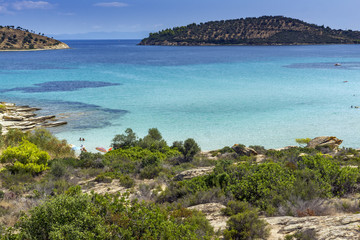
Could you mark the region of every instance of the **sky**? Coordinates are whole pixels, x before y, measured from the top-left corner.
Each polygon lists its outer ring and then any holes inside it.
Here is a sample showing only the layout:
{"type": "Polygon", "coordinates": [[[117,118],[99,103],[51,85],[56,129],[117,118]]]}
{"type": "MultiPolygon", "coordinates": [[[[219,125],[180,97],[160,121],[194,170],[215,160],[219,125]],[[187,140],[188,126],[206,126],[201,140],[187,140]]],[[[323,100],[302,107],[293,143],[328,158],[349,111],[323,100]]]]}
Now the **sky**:
{"type": "Polygon", "coordinates": [[[280,15],[300,19],[310,23],[327,26],[337,29],[345,29],[360,30],[360,15],[358,11],[360,7],[360,0],[299,0],[295,1],[289,0],[118,0],[34,0],[30,1],[24,0],[0,0],[0,25],[15,25],[60,39],[139,39],[147,36],[151,32],[156,32],[163,29],[214,20],[222,20],[269,15],[275,16],[280,15]]]}

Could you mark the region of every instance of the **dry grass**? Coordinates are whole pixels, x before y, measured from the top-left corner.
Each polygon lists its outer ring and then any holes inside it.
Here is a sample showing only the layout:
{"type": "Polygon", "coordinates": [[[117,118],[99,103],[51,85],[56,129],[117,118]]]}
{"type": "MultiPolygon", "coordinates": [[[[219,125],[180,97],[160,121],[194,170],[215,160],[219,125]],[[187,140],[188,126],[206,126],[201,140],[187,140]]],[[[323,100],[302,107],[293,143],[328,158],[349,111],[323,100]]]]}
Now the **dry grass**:
{"type": "Polygon", "coordinates": [[[284,216],[288,215],[293,216],[299,217],[314,216],[332,216],[347,213],[360,213],[360,200],[355,197],[347,197],[349,198],[344,198],[338,199],[340,198],[328,199],[317,199],[306,201],[300,199],[296,199],[291,201],[288,201],[286,205],[279,207],[278,211],[279,215],[284,216]]]}
{"type": "Polygon", "coordinates": [[[40,199],[32,199],[23,197],[13,200],[4,200],[0,201],[0,225],[2,225],[6,227],[12,227],[17,221],[23,212],[27,212],[30,209],[40,204],[43,201],[40,199]]]}

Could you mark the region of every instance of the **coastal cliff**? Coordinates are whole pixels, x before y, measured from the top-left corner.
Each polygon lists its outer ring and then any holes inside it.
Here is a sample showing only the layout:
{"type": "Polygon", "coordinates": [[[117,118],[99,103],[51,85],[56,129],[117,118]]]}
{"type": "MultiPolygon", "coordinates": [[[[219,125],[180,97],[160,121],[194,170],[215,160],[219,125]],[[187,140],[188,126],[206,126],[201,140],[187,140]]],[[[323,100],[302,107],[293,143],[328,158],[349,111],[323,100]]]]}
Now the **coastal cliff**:
{"type": "Polygon", "coordinates": [[[42,34],[36,34],[20,27],[14,28],[14,26],[0,26],[0,51],[23,50],[39,50],[62,49],[68,49],[69,47],[68,45],[52,38],[47,37],[42,34]]]}
{"type": "Polygon", "coordinates": [[[148,38],[144,38],[138,45],[156,45],[179,46],[206,45],[295,45],[318,44],[356,44],[360,43],[360,31],[344,30],[337,30],[327,27],[310,24],[300,20],[281,16],[265,16],[257,18],[250,18],[221,21],[213,21],[197,24],[193,23],[186,26],[178,27],[163,30],[156,33],[150,33],[148,38]]]}

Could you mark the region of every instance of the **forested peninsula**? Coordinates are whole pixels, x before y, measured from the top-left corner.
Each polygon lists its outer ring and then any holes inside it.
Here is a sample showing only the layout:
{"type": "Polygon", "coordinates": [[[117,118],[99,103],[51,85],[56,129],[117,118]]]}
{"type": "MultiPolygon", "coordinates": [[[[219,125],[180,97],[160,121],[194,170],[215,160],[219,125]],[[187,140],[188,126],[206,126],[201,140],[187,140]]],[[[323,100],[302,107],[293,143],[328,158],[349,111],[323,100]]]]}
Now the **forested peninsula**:
{"type": "Polygon", "coordinates": [[[156,33],[150,33],[148,37],[142,40],[138,45],[154,45],[177,46],[210,45],[297,45],[320,44],[356,44],[360,43],[360,31],[344,30],[336,30],[329,27],[315,25],[297,19],[281,16],[264,16],[256,18],[245,18],[230,20],[213,21],[197,24],[193,23],[186,26],[172,28],[163,30],[156,33]]]}
{"type": "Polygon", "coordinates": [[[33,31],[19,27],[9,26],[0,26],[0,51],[23,50],[39,50],[62,49],[66,49],[70,47],[67,44],[46,36],[44,34],[40,33],[37,34],[33,31]]]}

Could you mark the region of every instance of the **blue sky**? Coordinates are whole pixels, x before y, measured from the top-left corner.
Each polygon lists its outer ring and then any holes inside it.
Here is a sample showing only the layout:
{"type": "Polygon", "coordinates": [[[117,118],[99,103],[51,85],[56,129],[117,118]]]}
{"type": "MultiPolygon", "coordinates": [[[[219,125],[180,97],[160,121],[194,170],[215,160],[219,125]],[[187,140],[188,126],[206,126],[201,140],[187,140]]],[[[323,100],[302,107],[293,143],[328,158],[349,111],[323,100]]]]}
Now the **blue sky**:
{"type": "Polygon", "coordinates": [[[193,22],[198,23],[212,20],[233,19],[245,17],[256,17],[266,15],[282,15],[297,18],[314,24],[329,26],[333,28],[360,30],[360,15],[358,11],[360,4],[360,0],[299,0],[295,1],[287,0],[118,0],[34,0],[30,1],[24,0],[0,0],[0,25],[10,25],[19,26],[39,32],[43,32],[49,35],[63,39],[80,38],[141,38],[147,36],[149,32],[158,31],[170,27],[186,25],[193,22]]]}

